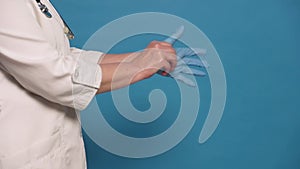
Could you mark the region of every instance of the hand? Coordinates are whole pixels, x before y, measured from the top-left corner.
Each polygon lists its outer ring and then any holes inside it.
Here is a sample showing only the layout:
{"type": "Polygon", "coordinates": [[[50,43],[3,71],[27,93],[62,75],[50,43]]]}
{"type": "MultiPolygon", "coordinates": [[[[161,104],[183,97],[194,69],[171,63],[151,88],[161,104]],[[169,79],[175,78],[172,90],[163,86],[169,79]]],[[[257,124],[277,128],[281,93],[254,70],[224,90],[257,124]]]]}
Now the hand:
{"type": "Polygon", "coordinates": [[[176,53],[175,49],[173,48],[171,44],[165,42],[153,41],[148,45],[146,49],[140,52],[139,53],[131,62],[132,64],[140,68],[139,75],[140,75],[146,78],[150,77],[154,74],[159,70],[163,70],[167,72],[171,72],[174,71],[177,64],[177,60],[176,53]]]}
{"type": "Polygon", "coordinates": [[[177,65],[174,71],[170,73],[169,72],[169,76],[182,82],[190,86],[195,86],[194,82],[189,79],[188,77],[184,76],[185,74],[189,75],[200,76],[204,76],[207,74],[206,73],[198,69],[201,68],[204,68],[202,67],[208,68],[208,64],[204,61],[202,61],[198,58],[192,57],[189,56],[202,55],[206,54],[205,53],[205,50],[196,48],[197,49],[185,48],[176,48],[177,56],[178,62],[177,60],[177,65]],[[200,67],[197,69],[188,67],[191,66],[196,67],[200,67]]]}
{"type": "MultiPolygon", "coordinates": [[[[201,68],[203,67],[207,68],[209,66],[206,61],[202,60],[198,58],[192,57],[191,56],[201,55],[202,56],[206,54],[206,52],[204,49],[194,48],[196,49],[186,48],[175,48],[176,53],[177,57],[177,65],[174,71],[169,73],[166,72],[160,69],[157,73],[164,76],[168,76],[183,82],[184,83],[190,86],[195,86],[194,82],[188,78],[183,74],[187,74],[197,76],[204,76],[207,74],[202,71],[198,69],[190,68],[187,66],[192,66],[201,68]]],[[[182,34],[184,30],[184,27],[180,27],[173,35],[165,40],[163,41],[172,45],[182,34]]]]}
{"type": "Polygon", "coordinates": [[[162,42],[155,41],[150,43],[146,49],[142,51],[129,54],[117,55],[113,56],[121,62],[112,62],[106,63],[100,62],[102,73],[102,78],[101,85],[97,93],[101,93],[117,89],[134,83],[142,80],[151,76],[161,69],[166,70],[164,71],[170,72],[174,70],[177,63],[176,59],[175,50],[170,43],[162,42]]]}

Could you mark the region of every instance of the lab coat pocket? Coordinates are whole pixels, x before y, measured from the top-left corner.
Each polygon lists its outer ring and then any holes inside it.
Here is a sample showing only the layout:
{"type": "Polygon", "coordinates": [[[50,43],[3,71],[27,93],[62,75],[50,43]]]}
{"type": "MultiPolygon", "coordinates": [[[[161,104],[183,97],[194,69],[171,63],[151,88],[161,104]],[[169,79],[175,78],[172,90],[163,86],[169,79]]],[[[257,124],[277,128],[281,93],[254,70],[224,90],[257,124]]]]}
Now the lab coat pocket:
{"type": "MultiPolygon", "coordinates": [[[[9,156],[2,159],[0,159],[0,168],[3,169],[61,169],[62,167],[61,168],[62,163],[56,160],[57,156],[62,153],[58,153],[61,152],[61,137],[59,132],[57,132],[57,133],[47,138],[37,142],[25,149],[15,154],[9,156]]],[[[63,161],[62,159],[59,160],[63,161]]]]}

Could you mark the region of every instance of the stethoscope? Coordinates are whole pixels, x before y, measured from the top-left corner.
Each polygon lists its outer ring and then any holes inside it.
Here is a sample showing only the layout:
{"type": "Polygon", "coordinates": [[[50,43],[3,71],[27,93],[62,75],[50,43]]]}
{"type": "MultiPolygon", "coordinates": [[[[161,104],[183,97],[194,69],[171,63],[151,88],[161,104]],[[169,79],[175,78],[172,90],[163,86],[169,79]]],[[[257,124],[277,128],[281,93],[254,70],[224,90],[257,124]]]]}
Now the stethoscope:
{"type": "MultiPolygon", "coordinates": [[[[38,5],[38,6],[43,14],[48,18],[52,18],[52,14],[49,11],[46,5],[41,2],[40,0],[36,0],[36,1],[38,5]]],[[[61,16],[60,16],[64,24],[64,32],[68,38],[68,39],[72,40],[70,39],[74,39],[74,35],[70,28],[61,16]]]]}

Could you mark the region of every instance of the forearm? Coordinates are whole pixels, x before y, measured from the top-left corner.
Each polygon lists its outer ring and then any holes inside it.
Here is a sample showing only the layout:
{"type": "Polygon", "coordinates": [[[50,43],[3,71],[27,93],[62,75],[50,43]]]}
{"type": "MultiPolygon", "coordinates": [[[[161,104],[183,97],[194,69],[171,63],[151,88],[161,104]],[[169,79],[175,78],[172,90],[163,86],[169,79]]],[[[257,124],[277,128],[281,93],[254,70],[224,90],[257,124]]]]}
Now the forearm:
{"type": "Polygon", "coordinates": [[[101,85],[97,92],[97,94],[113,90],[124,87],[139,81],[150,77],[158,71],[158,70],[163,69],[167,72],[173,71],[176,65],[176,58],[175,51],[170,44],[167,44],[160,42],[153,41],[148,45],[147,49],[140,52],[131,53],[123,54],[106,54],[102,57],[98,63],[101,67],[102,71],[102,78],[101,85]]]}
{"type": "Polygon", "coordinates": [[[142,70],[139,67],[135,66],[131,63],[123,62],[119,63],[116,63],[100,64],[102,71],[102,79],[100,88],[98,90],[97,94],[121,88],[129,85],[146,78],[141,72],[138,71],[142,70]]]}
{"type": "Polygon", "coordinates": [[[129,62],[135,57],[133,56],[139,52],[135,52],[137,53],[132,53],[116,54],[104,54],[99,61],[98,64],[102,64],[115,63],[125,62],[129,62]]]}

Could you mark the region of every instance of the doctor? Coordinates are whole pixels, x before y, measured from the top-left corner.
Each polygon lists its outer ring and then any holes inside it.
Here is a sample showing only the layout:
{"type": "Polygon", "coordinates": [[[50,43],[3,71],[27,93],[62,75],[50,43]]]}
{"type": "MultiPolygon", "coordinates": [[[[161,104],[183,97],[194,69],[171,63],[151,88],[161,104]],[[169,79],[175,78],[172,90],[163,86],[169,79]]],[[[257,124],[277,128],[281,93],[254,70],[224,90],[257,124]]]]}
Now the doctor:
{"type": "Polygon", "coordinates": [[[75,110],[83,110],[96,94],[114,90],[134,83],[150,77],[158,71],[192,86],[195,85],[180,73],[204,76],[204,72],[195,69],[191,70],[184,66],[185,64],[195,66],[206,67],[201,61],[186,57],[204,53],[203,50],[192,50],[187,48],[175,49],[171,45],[181,33],[162,42],[153,41],[141,52],[122,54],[105,54],[95,51],[87,51],[70,47],[69,41],[74,35],[48,0],[2,0],[0,8],[0,136],[0,169],[86,169],[86,161],[80,123],[77,118],[75,110]]]}
{"type": "Polygon", "coordinates": [[[175,51],[169,43],[163,42],[151,42],[145,51],[139,53],[111,55],[93,51],[86,51],[75,48],[70,48],[68,37],[72,39],[72,34],[48,0],[2,0],[0,8],[0,134],[0,169],[86,169],[86,161],[83,140],[81,134],[81,128],[75,113],[75,109],[81,110],[85,108],[96,94],[105,92],[126,86],[149,77],[162,68],[168,72],[174,70],[176,63],[175,51]]]}

